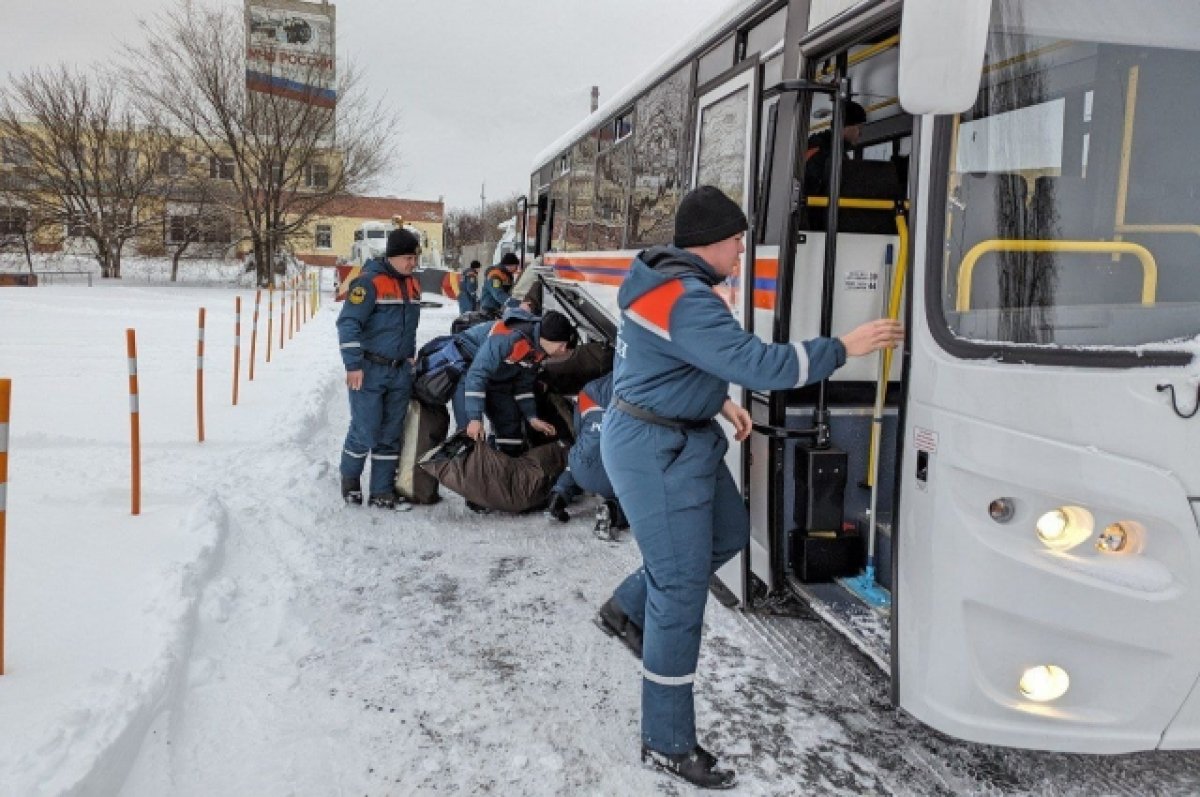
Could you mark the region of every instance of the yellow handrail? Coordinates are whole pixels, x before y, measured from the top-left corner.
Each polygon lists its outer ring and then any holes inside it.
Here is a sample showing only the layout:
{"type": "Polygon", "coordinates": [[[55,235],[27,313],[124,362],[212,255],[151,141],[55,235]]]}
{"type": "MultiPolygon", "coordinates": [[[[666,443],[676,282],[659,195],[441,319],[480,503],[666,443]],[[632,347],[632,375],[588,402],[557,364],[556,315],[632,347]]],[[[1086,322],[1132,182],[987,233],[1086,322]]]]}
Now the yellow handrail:
{"type": "MultiPolygon", "coordinates": [[[[881,420],[872,424],[868,456],[867,487],[874,487],[876,475],[876,459],[881,442],[882,428],[882,411],[886,398],[894,350],[889,348],[883,350],[880,378],[877,388],[875,416],[881,420]]],[[[898,243],[898,255],[889,298],[887,317],[893,321],[899,318],[907,273],[909,237],[905,214],[901,213],[896,216],[898,243]]]]}
{"type": "MultiPolygon", "coordinates": [[[[906,209],[909,204],[907,200],[898,203],[893,200],[841,198],[837,207],[851,209],[891,211],[896,209],[898,204],[906,209]]],[[[806,198],[806,204],[810,207],[825,208],[829,207],[829,196],[811,196],[806,198]]]]}
{"type": "Polygon", "coordinates": [[[983,241],[971,248],[964,257],[959,267],[956,311],[963,312],[970,310],[971,289],[975,265],[983,255],[993,252],[1054,252],[1120,254],[1134,254],[1140,261],[1143,268],[1143,281],[1141,303],[1147,306],[1154,305],[1157,288],[1157,266],[1153,255],[1142,245],[1124,242],[1051,240],[1009,239],[992,239],[983,241]]]}
{"type": "Polygon", "coordinates": [[[1200,236],[1200,225],[1190,224],[1118,224],[1114,231],[1118,233],[1145,233],[1168,234],[1191,234],[1200,236]]]}

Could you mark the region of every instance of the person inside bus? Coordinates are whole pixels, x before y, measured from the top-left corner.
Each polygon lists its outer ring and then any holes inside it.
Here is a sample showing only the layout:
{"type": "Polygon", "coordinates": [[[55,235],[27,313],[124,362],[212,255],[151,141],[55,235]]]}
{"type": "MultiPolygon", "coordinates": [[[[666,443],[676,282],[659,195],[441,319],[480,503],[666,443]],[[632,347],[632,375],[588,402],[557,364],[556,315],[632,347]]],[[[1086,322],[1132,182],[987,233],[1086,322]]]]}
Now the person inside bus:
{"type": "MultiPolygon", "coordinates": [[[[804,188],[806,196],[828,196],[829,192],[828,173],[829,169],[829,157],[832,151],[832,130],[827,129],[809,137],[805,157],[805,167],[804,188]]],[[[846,101],[844,108],[843,134],[844,148],[844,155],[857,144],[861,135],[862,126],[866,121],[866,112],[863,106],[853,101],[846,101]]]]}
{"type": "Polygon", "coordinates": [[[515,254],[510,252],[504,255],[499,264],[492,266],[485,275],[479,309],[496,317],[500,316],[506,303],[510,298],[514,281],[514,273],[519,264],[519,260],[515,254]]]}
{"type": "Polygon", "coordinates": [[[456,423],[470,437],[481,442],[486,438],[482,420],[485,413],[491,419],[497,449],[517,457],[524,451],[525,437],[524,424],[552,437],[556,433],[553,425],[538,418],[534,391],[539,364],[544,358],[565,352],[574,331],[570,321],[560,313],[552,310],[539,318],[522,306],[507,309],[502,320],[491,324],[480,324],[455,336],[456,345],[471,364],[458,385],[452,402],[456,423]]]}
{"type": "Polygon", "coordinates": [[[638,254],[617,295],[621,312],[614,370],[613,398],[605,418],[601,445],[602,461],[628,518],[642,556],[642,566],[624,580],[597,613],[596,624],[642,657],[642,760],[699,787],[729,788],[736,776],[699,744],[695,726],[693,690],[710,577],[749,543],[749,516],[741,494],[723,460],[729,443],[714,417],[720,414],[733,426],[734,440],[744,441],[751,432],[751,415],[729,397],[730,382],[758,391],[791,389],[826,379],[851,356],[863,356],[903,341],[903,328],[889,318],[871,321],[838,338],[817,338],[803,342],[770,344],[743,329],[714,288],[739,268],[747,219],[741,208],[716,187],[704,185],[683,196],[675,216],[674,245],[651,248],[638,254]]]}
{"type": "Polygon", "coordinates": [[[475,311],[478,307],[478,279],[481,266],[478,260],[473,260],[461,273],[457,300],[459,305],[460,314],[475,311]]]}
{"type": "Polygon", "coordinates": [[[600,443],[605,413],[612,397],[612,373],[586,383],[578,394],[574,416],[575,441],[568,454],[568,468],[560,476],[551,492],[546,514],[549,518],[566,523],[570,518],[567,508],[572,500],[586,491],[600,496],[604,501],[598,510],[593,533],[603,540],[615,540],[617,531],[629,527],[603,464],[600,453],[600,443]]]}

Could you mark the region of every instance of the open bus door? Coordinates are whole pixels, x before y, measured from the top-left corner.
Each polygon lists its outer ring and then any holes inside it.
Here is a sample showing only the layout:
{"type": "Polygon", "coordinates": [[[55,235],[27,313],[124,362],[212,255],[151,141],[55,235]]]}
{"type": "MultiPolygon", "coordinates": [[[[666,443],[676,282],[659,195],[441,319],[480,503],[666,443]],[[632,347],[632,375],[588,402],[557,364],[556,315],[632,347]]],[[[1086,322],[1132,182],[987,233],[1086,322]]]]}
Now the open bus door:
{"type": "Polygon", "coordinates": [[[1137,6],[1138,25],[1128,25],[1091,3],[1053,4],[1001,0],[974,62],[937,43],[969,28],[944,19],[947,3],[905,3],[900,96],[928,100],[920,129],[921,159],[901,458],[893,638],[893,696],[900,707],[939,731],[976,742],[1095,754],[1196,746],[1200,738],[1199,538],[1197,534],[1197,426],[1162,396],[1165,387],[1198,379],[1194,343],[1200,286],[1194,228],[1182,235],[1169,225],[1198,179],[1193,130],[1161,122],[1181,106],[1195,107],[1198,42],[1180,51],[1175,30],[1196,31],[1177,7],[1137,6]],[[982,85],[956,105],[904,80],[908,58],[945,74],[982,73],[982,85]],[[924,30],[908,14],[927,9],[924,30]]]}
{"type": "MultiPolygon", "coordinates": [[[[750,219],[752,231],[756,196],[754,170],[760,100],[758,58],[748,59],[736,74],[698,98],[696,108],[695,140],[693,149],[692,188],[704,185],[714,185],[737,202],[750,219]]],[[[739,271],[715,289],[722,295],[738,322],[745,327],[748,301],[752,301],[753,291],[745,286],[753,284],[754,235],[747,232],[746,249],[739,271]]],[[[743,605],[746,601],[747,586],[742,552],[717,572],[717,578],[743,605]]],[[[730,444],[725,460],[739,488],[746,493],[743,465],[746,443],[735,442],[729,433],[730,444]]],[[[735,395],[742,406],[747,407],[748,391],[740,390],[735,395]]],[[[718,419],[728,434],[732,427],[722,418],[718,419]]]]}

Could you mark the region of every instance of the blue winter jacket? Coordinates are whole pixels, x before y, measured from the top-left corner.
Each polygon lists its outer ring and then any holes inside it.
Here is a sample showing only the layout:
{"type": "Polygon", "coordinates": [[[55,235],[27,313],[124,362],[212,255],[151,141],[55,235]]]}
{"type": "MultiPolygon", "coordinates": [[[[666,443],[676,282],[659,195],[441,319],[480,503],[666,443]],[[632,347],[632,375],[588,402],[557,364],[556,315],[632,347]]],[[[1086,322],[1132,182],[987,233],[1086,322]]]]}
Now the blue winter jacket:
{"type": "Polygon", "coordinates": [[[514,283],[513,275],[504,266],[496,265],[488,269],[484,277],[482,294],[479,305],[480,310],[496,313],[501,312],[511,295],[514,283]]]}
{"type": "Polygon", "coordinates": [[[577,458],[582,462],[590,465],[600,459],[600,443],[606,409],[611,402],[613,390],[613,374],[609,373],[586,384],[578,394],[574,417],[575,442],[570,453],[570,461],[575,462],[577,458]]]}
{"type": "Polygon", "coordinates": [[[519,408],[524,417],[531,420],[537,417],[534,387],[539,369],[538,363],[546,356],[539,346],[540,318],[519,307],[506,310],[501,320],[490,324],[481,324],[460,333],[456,338],[464,355],[473,358],[465,379],[465,406],[469,420],[481,420],[484,413],[486,392],[491,385],[510,383],[519,408]]]}
{"type": "Polygon", "coordinates": [[[716,417],[726,399],[730,382],[756,390],[775,390],[793,388],[824,379],[845,362],[846,352],[839,339],[821,338],[794,344],[769,344],[742,329],[722,298],[712,290],[722,279],[700,256],[672,246],[651,248],[639,254],[617,293],[621,314],[614,370],[614,393],[622,399],[662,417],[685,420],[704,420],[716,417]]]}
{"type": "Polygon", "coordinates": [[[347,371],[361,370],[363,366],[363,353],[367,352],[390,359],[409,359],[415,355],[416,332],[420,316],[420,286],[417,277],[401,275],[383,259],[372,259],[367,262],[359,276],[352,282],[336,324],[342,358],[347,371]]]}
{"type": "Polygon", "coordinates": [[[473,311],[477,309],[478,301],[478,281],[476,276],[471,270],[467,269],[462,272],[460,276],[460,283],[458,301],[460,313],[464,313],[473,311]]]}

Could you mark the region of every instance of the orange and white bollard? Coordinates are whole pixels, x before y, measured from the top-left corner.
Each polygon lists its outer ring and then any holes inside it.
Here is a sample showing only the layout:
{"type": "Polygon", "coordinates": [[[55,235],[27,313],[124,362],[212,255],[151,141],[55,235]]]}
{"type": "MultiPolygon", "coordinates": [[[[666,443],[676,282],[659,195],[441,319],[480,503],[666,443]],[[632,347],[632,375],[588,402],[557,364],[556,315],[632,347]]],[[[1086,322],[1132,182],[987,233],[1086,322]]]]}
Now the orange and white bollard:
{"type": "Polygon", "coordinates": [[[202,443],[205,439],[204,426],[203,383],[203,376],[205,325],[206,308],[200,308],[198,319],[197,356],[196,387],[196,400],[197,420],[198,442],[202,443]]]}
{"type": "Polygon", "coordinates": [[[255,304],[252,321],[252,329],[250,349],[250,356],[248,370],[248,381],[253,381],[256,351],[257,332],[261,295],[261,289],[257,289],[255,297],[255,304]]]}
{"type": "Polygon", "coordinates": [[[131,514],[135,516],[140,515],[140,478],[141,474],[140,459],[140,407],[137,370],[136,335],[134,329],[126,329],[129,388],[131,471],[131,514]]]}
{"type": "Polygon", "coordinates": [[[240,369],[241,320],[241,296],[235,296],[235,332],[234,355],[233,374],[232,397],[232,405],[236,406],[238,402],[238,396],[240,369]]]}
{"type": "Polygon", "coordinates": [[[8,453],[11,383],[10,379],[0,379],[0,675],[4,675],[4,618],[6,530],[6,508],[8,465],[8,453]]]}
{"type": "Polygon", "coordinates": [[[266,348],[265,362],[269,363],[271,360],[271,351],[273,331],[273,304],[274,288],[272,283],[268,288],[268,319],[267,332],[265,340],[266,348]]]}

